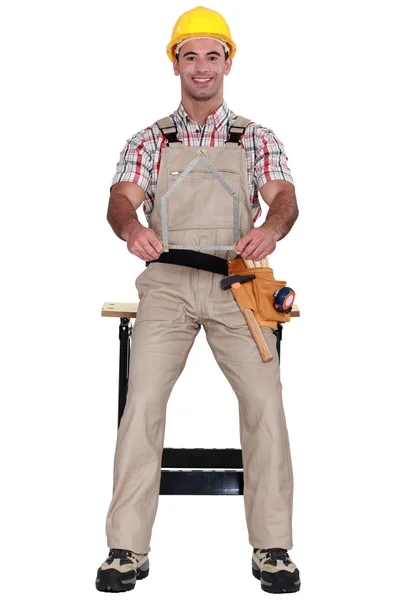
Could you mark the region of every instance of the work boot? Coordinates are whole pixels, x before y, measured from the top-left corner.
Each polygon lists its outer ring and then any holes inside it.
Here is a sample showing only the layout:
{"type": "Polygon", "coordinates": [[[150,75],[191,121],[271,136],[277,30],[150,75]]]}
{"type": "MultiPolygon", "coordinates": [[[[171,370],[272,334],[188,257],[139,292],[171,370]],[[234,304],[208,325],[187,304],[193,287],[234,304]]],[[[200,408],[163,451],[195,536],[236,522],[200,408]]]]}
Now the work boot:
{"type": "Polygon", "coordinates": [[[120,592],[133,590],[137,580],[146,578],[149,573],[149,563],[148,554],[137,554],[132,551],[119,549],[110,549],[109,555],[105,562],[103,562],[97,572],[96,585],[96,590],[107,592],[120,592]]]}
{"type": "Polygon", "coordinates": [[[296,566],[291,560],[288,554],[287,550],[278,548],[264,549],[260,549],[254,548],[252,559],[252,567],[253,575],[261,581],[261,586],[262,590],[270,593],[287,593],[299,591],[300,587],[300,578],[299,571],[296,566]]]}

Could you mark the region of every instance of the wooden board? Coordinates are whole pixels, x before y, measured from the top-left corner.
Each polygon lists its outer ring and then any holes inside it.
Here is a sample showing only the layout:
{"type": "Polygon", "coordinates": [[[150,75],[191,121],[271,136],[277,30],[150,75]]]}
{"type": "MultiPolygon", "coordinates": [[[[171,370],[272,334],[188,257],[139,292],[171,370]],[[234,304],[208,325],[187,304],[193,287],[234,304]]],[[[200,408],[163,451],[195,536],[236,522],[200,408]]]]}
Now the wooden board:
{"type": "Polygon", "coordinates": [[[108,317],[131,318],[135,318],[137,313],[138,303],[117,303],[107,302],[103,304],[102,311],[101,315],[108,317]]]}
{"type": "MultiPolygon", "coordinates": [[[[135,318],[137,313],[139,302],[135,303],[117,303],[107,302],[103,304],[102,311],[101,315],[107,317],[130,318],[135,318]]],[[[291,313],[291,317],[300,317],[300,312],[298,306],[294,303],[293,308],[291,313]]]]}

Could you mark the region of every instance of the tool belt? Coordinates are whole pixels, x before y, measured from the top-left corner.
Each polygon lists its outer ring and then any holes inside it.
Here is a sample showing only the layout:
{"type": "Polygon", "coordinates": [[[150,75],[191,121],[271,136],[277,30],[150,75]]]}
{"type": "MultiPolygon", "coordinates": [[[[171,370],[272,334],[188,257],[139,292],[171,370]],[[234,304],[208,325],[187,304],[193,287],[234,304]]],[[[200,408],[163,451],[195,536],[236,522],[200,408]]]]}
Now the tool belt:
{"type": "Polygon", "coordinates": [[[260,327],[269,327],[273,329],[277,329],[277,324],[290,321],[290,313],[280,312],[274,308],[274,292],[286,286],[286,281],[276,280],[273,275],[273,270],[268,267],[246,268],[244,261],[240,256],[228,261],[219,257],[196,251],[188,250],[170,250],[161,254],[158,259],[146,263],[146,267],[153,262],[160,262],[196,268],[227,276],[236,275],[246,275],[254,274],[256,278],[241,284],[240,288],[231,288],[240,309],[247,307],[253,311],[260,327]]]}
{"type": "Polygon", "coordinates": [[[223,275],[228,275],[228,262],[222,258],[201,252],[192,250],[184,250],[170,249],[168,252],[164,252],[160,254],[159,258],[149,262],[146,262],[146,267],[153,262],[159,262],[196,268],[223,275]]]}

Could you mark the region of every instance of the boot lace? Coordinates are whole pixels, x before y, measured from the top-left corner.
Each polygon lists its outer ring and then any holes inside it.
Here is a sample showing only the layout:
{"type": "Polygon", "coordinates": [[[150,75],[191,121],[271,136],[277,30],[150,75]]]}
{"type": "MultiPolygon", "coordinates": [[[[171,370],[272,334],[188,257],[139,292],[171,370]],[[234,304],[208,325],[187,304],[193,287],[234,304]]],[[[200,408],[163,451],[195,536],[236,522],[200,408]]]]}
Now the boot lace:
{"type": "Polygon", "coordinates": [[[117,549],[110,549],[109,555],[106,561],[110,565],[114,559],[120,559],[120,565],[127,564],[134,564],[134,561],[139,562],[135,555],[131,551],[127,550],[117,549]]]}
{"type": "Polygon", "coordinates": [[[287,550],[278,548],[274,548],[272,549],[258,549],[259,552],[265,554],[265,556],[260,557],[263,564],[271,564],[275,566],[277,565],[277,560],[282,560],[287,567],[292,561],[291,561],[287,550]]]}

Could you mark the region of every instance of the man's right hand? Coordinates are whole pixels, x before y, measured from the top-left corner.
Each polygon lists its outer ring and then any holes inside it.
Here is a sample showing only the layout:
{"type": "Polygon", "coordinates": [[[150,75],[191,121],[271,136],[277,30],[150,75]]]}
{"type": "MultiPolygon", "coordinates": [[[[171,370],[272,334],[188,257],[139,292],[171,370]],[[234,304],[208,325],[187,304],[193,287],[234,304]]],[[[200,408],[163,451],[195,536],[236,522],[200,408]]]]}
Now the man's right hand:
{"type": "Polygon", "coordinates": [[[163,251],[163,246],[161,240],[155,232],[150,228],[143,226],[138,220],[136,211],[145,199],[145,193],[142,187],[132,182],[119,182],[112,186],[107,216],[109,222],[117,236],[126,241],[129,252],[146,261],[156,260],[163,251]]]}
{"type": "Polygon", "coordinates": [[[158,235],[151,229],[145,227],[137,221],[137,222],[131,225],[127,230],[127,245],[128,251],[145,261],[151,261],[157,259],[163,251],[163,247],[162,242],[158,235]]]}

